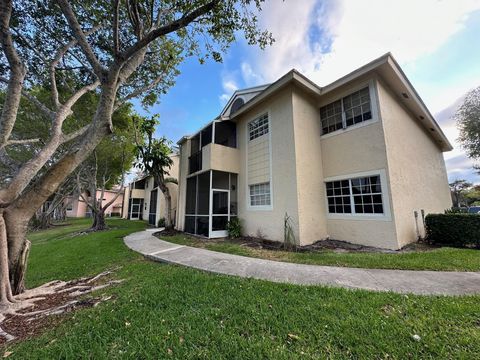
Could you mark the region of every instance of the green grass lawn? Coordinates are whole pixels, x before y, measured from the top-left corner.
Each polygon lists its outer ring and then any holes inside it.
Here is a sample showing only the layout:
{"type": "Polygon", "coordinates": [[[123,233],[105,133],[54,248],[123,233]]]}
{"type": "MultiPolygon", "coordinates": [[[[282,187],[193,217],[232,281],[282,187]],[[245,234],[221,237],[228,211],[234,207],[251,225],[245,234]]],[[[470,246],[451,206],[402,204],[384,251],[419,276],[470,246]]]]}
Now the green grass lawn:
{"type": "Polygon", "coordinates": [[[351,267],[392,269],[462,271],[480,271],[480,251],[472,249],[462,249],[445,247],[427,251],[406,252],[398,253],[375,253],[357,252],[341,253],[330,250],[324,250],[316,252],[295,252],[254,248],[243,245],[237,241],[223,240],[217,241],[205,240],[182,234],[163,237],[159,233],[159,237],[169,242],[233,254],[280,261],[306,264],[351,267]]]}
{"type": "Polygon", "coordinates": [[[71,226],[30,235],[33,242],[27,283],[32,286],[57,278],[68,279],[96,273],[104,269],[119,266],[116,277],[126,279],[124,283],[103,291],[113,295],[113,299],[94,308],[80,310],[65,317],[60,325],[35,338],[9,346],[3,350],[14,351],[8,359],[104,359],[260,359],[316,359],[321,358],[356,359],[480,358],[480,296],[458,297],[440,297],[410,296],[333,288],[297,286],[217,275],[181,267],[151,262],[126,248],[120,237],[144,227],[144,223],[122,220],[110,220],[111,231],[77,236],[69,235],[85,227],[87,223],[74,221],[71,226]],[[417,333],[422,339],[418,342],[411,337],[417,333]]]}

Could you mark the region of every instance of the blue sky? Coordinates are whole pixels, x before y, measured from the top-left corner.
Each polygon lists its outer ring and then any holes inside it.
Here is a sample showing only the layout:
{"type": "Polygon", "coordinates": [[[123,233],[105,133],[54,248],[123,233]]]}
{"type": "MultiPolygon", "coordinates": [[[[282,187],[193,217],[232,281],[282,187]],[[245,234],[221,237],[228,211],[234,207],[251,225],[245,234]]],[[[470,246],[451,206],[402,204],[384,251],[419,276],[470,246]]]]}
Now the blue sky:
{"type": "Polygon", "coordinates": [[[224,56],[224,62],[220,64],[211,61],[201,66],[196,59],[189,59],[181,67],[181,73],[174,87],[148,112],[160,114],[161,123],[157,129],[157,135],[164,135],[175,142],[183,135],[193,133],[220,113],[231,94],[237,89],[272,82],[294,67],[321,86],[322,86],[387,52],[391,51],[437,120],[455,148],[452,152],[444,153],[450,179],[463,178],[480,184],[480,176],[471,171],[472,161],[467,159],[456,141],[458,133],[451,118],[463,95],[469,90],[480,85],[480,0],[408,0],[398,1],[376,0],[272,0],[267,2],[260,16],[261,24],[272,32],[276,40],[275,44],[264,51],[249,46],[240,38],[224,56]]]}

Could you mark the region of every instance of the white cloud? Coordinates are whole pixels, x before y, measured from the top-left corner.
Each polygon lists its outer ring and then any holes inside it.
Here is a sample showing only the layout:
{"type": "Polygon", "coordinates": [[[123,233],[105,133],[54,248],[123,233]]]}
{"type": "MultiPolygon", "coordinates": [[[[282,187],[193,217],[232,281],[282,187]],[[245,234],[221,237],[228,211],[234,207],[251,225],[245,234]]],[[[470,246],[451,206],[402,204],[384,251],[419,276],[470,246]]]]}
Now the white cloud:
{"type": "Polygon", "coordinates": [[[454,1],[438,0],[410,0],[396,1],[374,0],[345,0],[341,1],[327,0],[318,3],[314,0],[302,0],[300,7],[298,1],[281,2],[269,0],[261,14],[262,25],[272,32],[276,40],[275,44],[264,51],[251,50],[250,66],[259,75],[244,79],[248,85],[252,85],[252,79],[267,81],[275,80],[292,68],[296,68],[322,86],[381,55],[389,51],[403,64],[411,63],[420,58],[433,52],[464,27],[468,14],[480,8],[480,0],[458,0],[454,1]]]}
{"type": "Polygon", "coordinates": [[[226,73],[222,75],[222,85],[224,93],[218,97],[220,98],[221,105],[225,105],[228,101],[233,93],[239,88],[231,73],[226,73]]]}
{"type": "MultiPolygon", "coordinates": [[[[274,44],[263,51],[252,47],[247,48],[248,56],[241,64],[243,81],[249,86],[274,81],[294,67],[321,86],[331,82],[387,52],[391,52],[402,66],[408,65],[414,71],[417,61],[433,53],[464,28],[469,15],[480,8],[480,0],[409,0],[397,1],[375,0],[301,0],[301,7],[298,1],[267,1],[260,16],[262,25],[273,33],[276,40],[274,44]]],[[[423,84],[421,94],[432,112],[438,112],[439,120],[445,132],[455,149],[445,155],[450,177],[465,177],[474,182],[478,182],[478,177],[472,170],[472,161],[466,157],[457,141],[458,131],[452,121],[448,120],[455,110],[460,100],[454,101],[480,83],[480,79],[464,78],[443,87],[434,82],[423,84]],[[446,104],[453,104],[445,109],[446,104]]]]}
{"type": "Polygon", "coordinates": [[[251,66],[248,62],[242,62],[241,65],[241,69],[242,77],[245,83],[248,84],[253,84],[258,85],[263,82],[263,78],[256,73],[254,71],[251,66]]]}

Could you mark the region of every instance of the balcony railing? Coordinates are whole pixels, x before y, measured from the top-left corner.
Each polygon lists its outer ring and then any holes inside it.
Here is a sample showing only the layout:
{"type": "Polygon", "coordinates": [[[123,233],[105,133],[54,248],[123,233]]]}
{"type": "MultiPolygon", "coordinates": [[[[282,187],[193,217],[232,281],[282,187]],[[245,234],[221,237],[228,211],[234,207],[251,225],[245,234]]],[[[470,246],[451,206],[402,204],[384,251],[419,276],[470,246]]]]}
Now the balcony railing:
{"type": "Polygon", "coordinates": [[[202,168],[202,152],[201,150],[193,154],[189,157],[189,174],[191,174],[201,170],[202,168]]]}

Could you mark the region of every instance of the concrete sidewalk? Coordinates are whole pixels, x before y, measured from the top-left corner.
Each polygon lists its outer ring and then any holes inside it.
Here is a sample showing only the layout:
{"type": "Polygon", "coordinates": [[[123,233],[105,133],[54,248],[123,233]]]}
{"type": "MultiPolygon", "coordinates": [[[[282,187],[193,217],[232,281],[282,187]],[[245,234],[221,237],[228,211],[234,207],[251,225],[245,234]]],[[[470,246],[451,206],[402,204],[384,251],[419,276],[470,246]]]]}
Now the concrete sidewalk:
{"type": "Polygon", "coordinates": [[[480,294],[480,272],[450,272],[371,269],[308,265],[273,261],[228,254],[174,244],[159,239],[152,234],[160,229],[151,229],[132,234],[124,238],[125,244],[130,248],[156,261],[180,265],[215,273],[266,280],[276,282],[306,285],[321,285],[378,291],[390,291],[398,293],[409,293],[427,295],[457,295],[480,294]]]}

